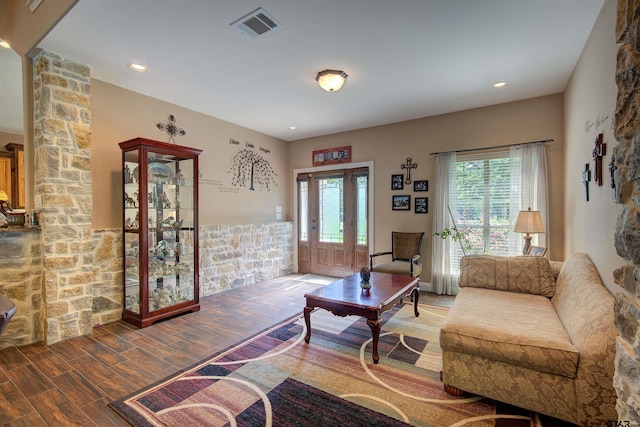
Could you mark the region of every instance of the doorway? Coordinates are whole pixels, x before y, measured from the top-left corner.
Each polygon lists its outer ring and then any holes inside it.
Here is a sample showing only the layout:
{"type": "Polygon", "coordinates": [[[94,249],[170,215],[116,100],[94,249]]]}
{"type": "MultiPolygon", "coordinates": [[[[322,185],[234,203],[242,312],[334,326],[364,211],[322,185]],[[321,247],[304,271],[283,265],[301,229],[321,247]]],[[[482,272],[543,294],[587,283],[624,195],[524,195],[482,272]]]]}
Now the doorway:
{"type": "Polygon", "coordinates": [[[296,174],[297,224],[297,236],[298,272],[318,274],[340,277],[351,275],[361,268],[368,265],[370,237],[370,193],[369,167],[357,167],[353,168],[302,172],[296,174]]]}

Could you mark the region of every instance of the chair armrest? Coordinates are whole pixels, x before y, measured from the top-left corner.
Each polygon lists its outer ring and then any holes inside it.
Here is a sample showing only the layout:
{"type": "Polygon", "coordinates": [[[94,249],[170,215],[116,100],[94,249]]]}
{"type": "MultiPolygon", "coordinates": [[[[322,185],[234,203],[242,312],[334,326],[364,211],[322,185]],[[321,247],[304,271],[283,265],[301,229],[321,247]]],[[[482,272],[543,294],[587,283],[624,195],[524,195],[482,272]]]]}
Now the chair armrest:
{"type": "Polygon", "coordinates": [[[370,259],[371,258],[378,256],[385,255],[389,255],[393,253],[389,251],[390,252],[378,252],[370,255],[370,259]]]}
{"type": "Polygon", "coordinates": [[[388,252],[378,252],[371,254],[370,255],[370,269],[373,269],[373,258],[378,256],[385,255],[389,255],[393,253],[390,251],[388,252]]]}
{"type": "Polygon", "coordinates": [[[420,260],[421,256],[420,254],[417,254],[412,257],[411,256],[411,261],[412,263],[416,263],[416,265],[419,260],[420,260]]]}

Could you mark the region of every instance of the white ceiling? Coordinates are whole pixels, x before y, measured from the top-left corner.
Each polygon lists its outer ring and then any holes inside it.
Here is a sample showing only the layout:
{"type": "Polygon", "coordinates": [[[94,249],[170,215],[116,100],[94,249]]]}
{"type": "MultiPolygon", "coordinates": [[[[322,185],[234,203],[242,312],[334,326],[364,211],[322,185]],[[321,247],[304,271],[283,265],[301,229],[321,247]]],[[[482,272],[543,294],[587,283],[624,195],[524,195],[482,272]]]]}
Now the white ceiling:
{"type": "Polygon", "coordinates": [[[604,0],[226,0],[81,0],[38,46],[91,66],[92,77],[289,141],[563,92],[604,0]],[[254,40],[228,24],[261,6],[281,24],[282,28],[254,40]],[[314,79],[317,72],[326,69],[344,70],[349,76],[342,90],[331,94],[320,89],[314,79]],[[151,70],[144,74],[132,72],[126,65],[131,62],[143,62],[151,70]],[[492,89],[491,84],[504,80],[510,84],[503,90],[492,89]]]}

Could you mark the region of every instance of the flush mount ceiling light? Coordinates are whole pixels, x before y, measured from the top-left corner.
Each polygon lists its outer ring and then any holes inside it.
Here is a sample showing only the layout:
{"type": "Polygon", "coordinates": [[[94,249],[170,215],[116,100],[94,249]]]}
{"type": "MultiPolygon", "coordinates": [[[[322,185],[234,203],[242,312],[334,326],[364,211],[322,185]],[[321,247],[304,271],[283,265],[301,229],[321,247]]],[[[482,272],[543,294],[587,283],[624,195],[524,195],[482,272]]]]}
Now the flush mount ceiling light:
{"type": "Polygon", "coordinates": [[[492,85],[492,88],[497,89],[503,88],[507,86],[507,83],[503,81],[502,82],[498,82],[492,85]]]}
{"type": "Polygon", "coordinates": [[[6,41],[1,38],[0,39],[0,47],[1,47],[9,49],[11,48],[10,44],[6,41]]]}
{"type": "Polygon", "coordinates": [[[325,70],[317,73],[316,79],[320,87],[326,91],[331,92],[337,91],[341,88],[345,81],[348,76],[345,72],[336,70],[325,70]]]}
{"type": "Polygon", "coordinates": [[[133,63],[129,63],[128,65],[130,69],[131,69],[137,72],[143,73],[148,71],[148,68],[145,66],[141,64],[133,63]]]}

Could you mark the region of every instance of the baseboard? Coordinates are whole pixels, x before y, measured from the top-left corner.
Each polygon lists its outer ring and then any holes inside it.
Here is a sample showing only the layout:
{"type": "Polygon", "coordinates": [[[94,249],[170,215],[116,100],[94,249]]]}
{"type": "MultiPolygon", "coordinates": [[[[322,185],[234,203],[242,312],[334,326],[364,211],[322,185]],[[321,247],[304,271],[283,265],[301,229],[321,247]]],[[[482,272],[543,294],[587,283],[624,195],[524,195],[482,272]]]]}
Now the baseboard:
{"type": "Polygon", "coordinates": [[[423,291],[428,292],[435,293],[435,286],[431,283],[424,282],[420,281],[419,284],[420,290],[423,291]]]}

